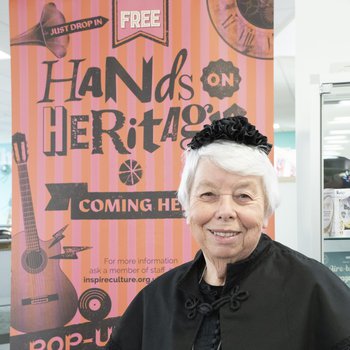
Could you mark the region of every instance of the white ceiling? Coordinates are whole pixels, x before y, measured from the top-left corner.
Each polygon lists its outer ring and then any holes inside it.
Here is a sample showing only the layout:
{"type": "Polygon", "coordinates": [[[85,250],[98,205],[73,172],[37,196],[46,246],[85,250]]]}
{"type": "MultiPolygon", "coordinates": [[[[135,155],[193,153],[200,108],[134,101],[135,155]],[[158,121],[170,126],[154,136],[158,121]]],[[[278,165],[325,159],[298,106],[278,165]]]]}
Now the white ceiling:
{"type": "MultiPolygon", "coordinates": [[[[294,55],[295,50],[294,31],[294,0],[274,0],[275,11],[275,59],[274,63],[275,67],[274,79],[275,83],[275,122],[280,124],[280,130],[285,131],[294,130],[294,96],[294,55]]],[[[1,123],[0,132],[0,143],[11,143],[11,80],[10,75],[11,69],[10,64],[10,60],[0,60],[0,119],[1,123]]],[[[0,0],[0,50],[10,54],[9,37],[8,0],[0,0]]]]}

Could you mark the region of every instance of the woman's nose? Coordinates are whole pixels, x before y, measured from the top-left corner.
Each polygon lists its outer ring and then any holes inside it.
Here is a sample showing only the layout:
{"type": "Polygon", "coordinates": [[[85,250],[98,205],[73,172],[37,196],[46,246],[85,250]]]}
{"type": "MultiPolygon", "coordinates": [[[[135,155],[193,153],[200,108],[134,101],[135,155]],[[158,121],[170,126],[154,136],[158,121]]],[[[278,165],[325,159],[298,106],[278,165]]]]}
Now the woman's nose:
{"type": "Polygon", "coordinates": [[[217,209],[216,214],[217,219],[226,220],[233,219],[237,217],[237,211],[236,204],[234,200],[231,195],[221,195],[219,200],[217,209]]]}

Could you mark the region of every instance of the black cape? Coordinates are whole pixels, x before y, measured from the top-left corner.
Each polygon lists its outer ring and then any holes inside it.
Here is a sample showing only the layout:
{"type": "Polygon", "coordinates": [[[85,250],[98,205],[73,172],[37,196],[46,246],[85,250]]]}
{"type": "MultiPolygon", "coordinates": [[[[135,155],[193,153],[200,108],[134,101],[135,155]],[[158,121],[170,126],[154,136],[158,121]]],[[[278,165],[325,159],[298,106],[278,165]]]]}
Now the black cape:
{"type": "Polygon", "coordinates": [[[219,309],[221,330],[222,350],[350,350],[350,289],[324,265],[272,240],[262,233],[258,246],[249,258],[240,262],[228,265],[226,282],[219,305],[204,304],[198,285],[205,263],[203,255],[200,251],[193,261],[182,265],[162,275],[142,290],[131,303],[115,328],[106,350],[191,350],[203,318],[214,308],[219,309]]]}

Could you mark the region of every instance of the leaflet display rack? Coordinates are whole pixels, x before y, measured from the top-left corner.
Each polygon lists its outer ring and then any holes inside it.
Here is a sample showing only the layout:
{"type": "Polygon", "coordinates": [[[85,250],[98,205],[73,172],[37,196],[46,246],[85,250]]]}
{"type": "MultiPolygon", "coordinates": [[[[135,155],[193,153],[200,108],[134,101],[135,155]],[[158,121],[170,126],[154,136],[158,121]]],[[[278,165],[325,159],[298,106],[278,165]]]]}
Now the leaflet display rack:
{"type": "Polygon", "coordinates": [[[322,200],[322,246],[323,262],[350,287],[350,83],[337,83],[325,83],[321,85],[321,144],[322,166],[322,175],[323,183],[321,196],[322,200]]]}

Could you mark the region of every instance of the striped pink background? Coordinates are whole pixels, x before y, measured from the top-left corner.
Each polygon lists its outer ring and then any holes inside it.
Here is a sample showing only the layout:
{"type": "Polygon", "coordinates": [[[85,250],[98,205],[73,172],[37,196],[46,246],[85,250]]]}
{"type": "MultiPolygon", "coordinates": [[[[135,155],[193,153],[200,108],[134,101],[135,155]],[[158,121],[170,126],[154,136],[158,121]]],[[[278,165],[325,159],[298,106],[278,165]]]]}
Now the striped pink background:
{"type": "MultiPolygon", "coordinates": [[[[150,258],[177,258],[177,264],[190,260],[197,248],[183,219],[127,220],[71,220],[69,211],[44,211],[50,198],[45,183],[87,183],[90,192],[112,192],[173,191],[177,189],[181,168],[181,128],[185,125],[181,117],[177,142],[160,142],[169,108],[180,106],[181,110],[190,104],[213,105],[215,111],[223,111],[235,103],[245,109],[250,120],[272,140],[273,110],[273,61],[250,58],[236,52],[223,41],[214,29],[209,17],[206,1],[169,0],[169,46],[167,47],[141,37],[116,48],[112,48],[112,1],[74,0],[55,0],[55,4],[68,21],[97,16],[102,16],[110,20],[102,28],[71,34],[67,55],[54,65],[54,76],[63,78],[71,76],[72,66],[70,59],[86,59],[80,64],[78,87],[88,67],[100,67],[102,74],[102,89],[105,94],[104,79],[105,60],[107,56],[114,56],[137,82],[142,82],[142,59],[148,60],[153,56],[153,92],[158,81],[170,71],[175,57],[182,48],[188,49],[188,57],[180,74],[192,75],[193,80],[191,84],[195,92],[194,97],[189,101],[168,98],[162,103],[156,103],[153,93],[152,102],[143,104],[118,80],[118,101],[94,98],[88,93],[81,101],[65,102],[69,95],[69,84],[55,84],[50,95],[56,102],[36,104],[43,97],[46,75],[46,67],[42,61],[58,59],[44,46],[12,46],[13,132],[26,133],[29,150],[28,167],[37,226],[40,239],[47,240],[64,225],[68,224],[62,246],[89,246],[93,249],[78,253],[79,260],[61,260],[61,268],[73,283],[79,297],[88,288],[102,288],[110,295],[112,302],[110,317],[120,315],[135,295],[146,283],[96,285],[83,282],[83,276],[90,277],[90,267],[107,267],[103,259],[150,258]],[[134,116],[140,124],[144,112],[153,109],[155,118],[163,118],[161,125],[154,128],[154,141],[162,147],[151,154],[143,150],[142,128],[137,128],[137,147],[128,155],[118,154],[108,137],[103,137],[103,155],[92,155],[92,110],[115,109],[122,111],[128,120],[134,116]],[[50,106],[63,106],[67,108],[69,121],[70,115],[89,114],[89,122],[80,124],[87,128],[87,136],[80,139],[89,143],[89,150],[68,150],[68,156],[47,157],[42,153],[43,135],[43,108],[50,106]],[[211,62],[219,59],[230,61],[238,68],[242,79],[238,90],[232,97],[221,100],[209,96],[202,88],[200,80],[202,70],[211,62]],[[118,171],[120,164],[129,159],[134,159],[142,166],[143,176],[141,182],[128,187],[119,180],[118,171]]],[[[18,35],[38,23],[46,0],[11,0],[10,5],[11,37],[18,35]]],[[[17,172],[14,164],[13,208],[21,208],[17,172]]],[[[13,214],[13,233],[23,230],[22,210],[15,210],[13,214]]],[[[75,324],[87,321],[77,312],[70,324],[75,324]]],[[[136,277],[158,277],[157,273],[140,273],[136,277]]],[[[187,97],[188,92],[176,86],[175,97],[180,91],[187,97]]],[[[13,246],[13,264],[19,262],[13,246]]],[[[127,129],[120,133],[126,141],[127,129]]],[[[166,271],[176,264],[167,264],[166,271]]],[[[132,267],[141,268],[146,267],[140,264],[132,267]]],[[[13,328],[10,334],[18,334],[13,328]]]]}

